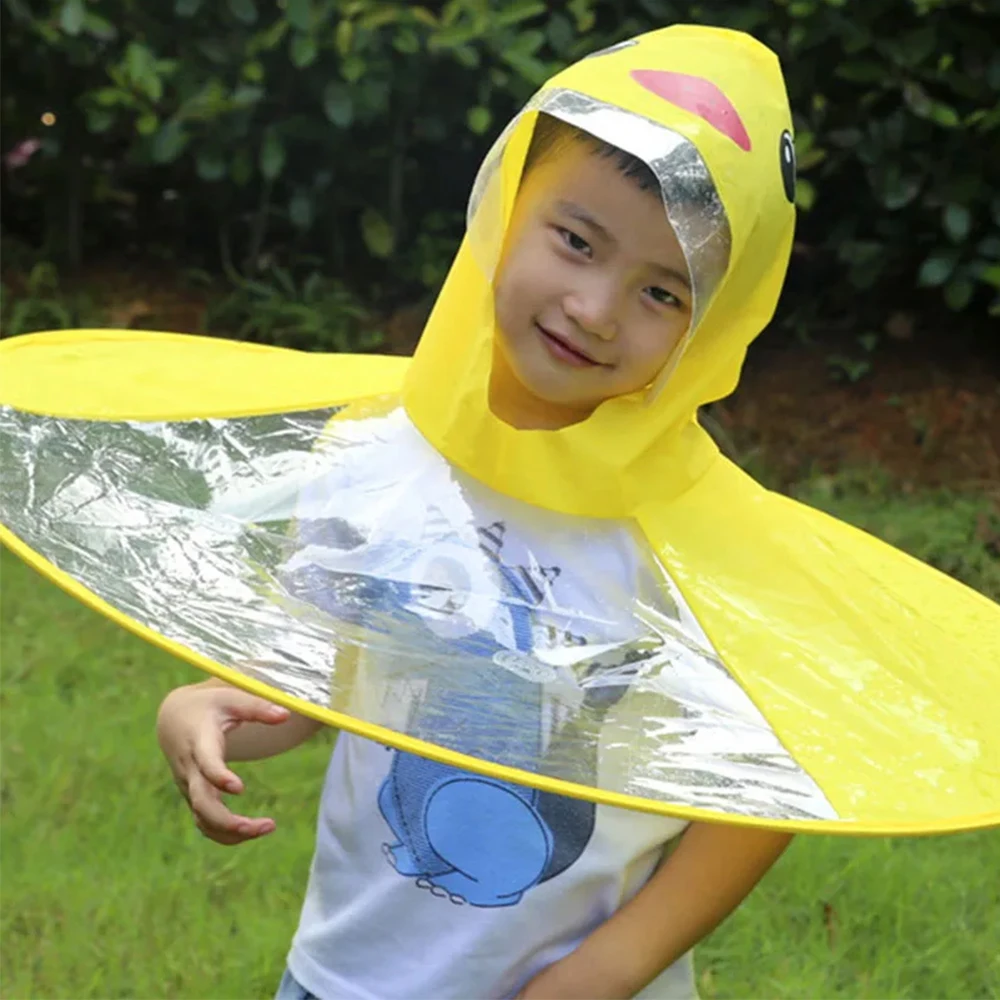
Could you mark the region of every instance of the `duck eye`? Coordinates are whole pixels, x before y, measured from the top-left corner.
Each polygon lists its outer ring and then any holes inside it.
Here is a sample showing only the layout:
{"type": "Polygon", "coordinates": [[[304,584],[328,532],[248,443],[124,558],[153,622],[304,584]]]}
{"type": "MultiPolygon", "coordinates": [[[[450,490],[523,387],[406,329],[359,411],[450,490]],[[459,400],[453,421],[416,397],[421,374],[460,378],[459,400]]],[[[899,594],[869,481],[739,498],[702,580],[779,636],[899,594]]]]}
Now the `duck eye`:
{"type": "Polygon", "coordinates": [[[780,166],[784,189],[788,201],[794,204],[796,183],[796,160],[794,144],[791,134],[786,130],[781,135],[779,147],[780,166]]]}

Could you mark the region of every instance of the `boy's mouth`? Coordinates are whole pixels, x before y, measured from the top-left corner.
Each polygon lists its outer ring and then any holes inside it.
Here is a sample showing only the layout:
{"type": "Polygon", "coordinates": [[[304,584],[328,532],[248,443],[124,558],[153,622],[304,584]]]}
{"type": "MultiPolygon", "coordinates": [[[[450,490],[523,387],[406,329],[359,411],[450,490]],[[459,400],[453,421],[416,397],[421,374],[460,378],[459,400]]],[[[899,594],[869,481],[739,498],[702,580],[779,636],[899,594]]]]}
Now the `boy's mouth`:
{"type": "Polygon", "coordinates": [[[598,361],[563,337],[548,330],[536,322],[535,325],[547,350],[558,361],[578,367],[590,367],[599,366],[603,363],[598,361]]]}

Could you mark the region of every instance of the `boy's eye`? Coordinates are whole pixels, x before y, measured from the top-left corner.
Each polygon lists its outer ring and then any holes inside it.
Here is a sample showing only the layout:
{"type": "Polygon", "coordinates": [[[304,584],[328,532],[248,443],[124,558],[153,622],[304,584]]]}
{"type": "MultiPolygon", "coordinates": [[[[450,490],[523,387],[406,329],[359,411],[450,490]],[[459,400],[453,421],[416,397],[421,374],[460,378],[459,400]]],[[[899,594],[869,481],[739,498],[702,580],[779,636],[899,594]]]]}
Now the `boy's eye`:
{"type": "Polygon", "coordinates": [[[680,299],[672,293],[661,287],[655,286],[651,286],[646,289],[647,294],[658,304],[679,307],[681,303],[680,299]]]}
{"type": "Polygon", "coordinates": [[[559,234],[566,245],[575,252],[590,255],[592,251],[590,245],[581,237],[572,231],[562,227],[558,227],[559,234]]]}

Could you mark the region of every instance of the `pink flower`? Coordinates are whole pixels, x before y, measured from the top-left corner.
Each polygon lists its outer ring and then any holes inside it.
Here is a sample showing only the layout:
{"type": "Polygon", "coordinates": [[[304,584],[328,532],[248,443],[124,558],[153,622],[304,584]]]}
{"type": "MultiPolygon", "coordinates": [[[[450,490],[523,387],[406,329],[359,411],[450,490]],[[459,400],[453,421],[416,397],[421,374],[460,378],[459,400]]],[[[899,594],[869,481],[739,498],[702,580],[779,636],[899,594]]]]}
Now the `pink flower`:
{"type": "Polygon", "coordinates": [[[42,146],[41,140],[37,138],[31,138],[22,141],[3,157],[4,163],[10,171],[26,166],[32,157],[42,146]]]}

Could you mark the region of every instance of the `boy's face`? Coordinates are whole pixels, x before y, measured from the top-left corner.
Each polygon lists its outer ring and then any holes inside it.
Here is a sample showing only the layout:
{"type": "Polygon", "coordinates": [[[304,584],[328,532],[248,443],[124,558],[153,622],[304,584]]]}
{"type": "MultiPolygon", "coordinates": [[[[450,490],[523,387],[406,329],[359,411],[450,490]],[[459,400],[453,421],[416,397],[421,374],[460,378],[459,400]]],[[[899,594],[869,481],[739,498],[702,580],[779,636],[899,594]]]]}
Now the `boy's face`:
{"type": "Polygon", "coordinates": [[[500,417],[517,426],[560,427],[585,419],[602,401],[643,389],[654,380],[689,327],[692,296],[684,255],[669,222],[658,192],[647,192],[621,173],[614,160],[596,155],[583,142],[570,141],[531,168],[521,184],[494,287],[498,338],[491,402],[500,417]]]}

